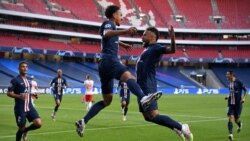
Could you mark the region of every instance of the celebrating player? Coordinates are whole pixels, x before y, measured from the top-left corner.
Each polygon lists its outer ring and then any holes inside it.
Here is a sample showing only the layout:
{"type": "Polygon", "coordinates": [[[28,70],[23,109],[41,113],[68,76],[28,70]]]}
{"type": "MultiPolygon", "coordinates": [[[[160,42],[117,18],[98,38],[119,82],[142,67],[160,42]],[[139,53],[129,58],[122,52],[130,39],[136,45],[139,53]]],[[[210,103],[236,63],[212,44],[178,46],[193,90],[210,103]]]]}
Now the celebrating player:
{"type": "MultiPolygon", "coordinates": [[[[138,60],[136,65],[137,81],[140,86],[145,94],[155,93],[157,90],[157,86],[156,77],[155,79],[156,72],[155,68],[156,66],[159,62],[163,54],[166,54],[175,53],[176,48],[175,41],[175,35],[173,27],[172,26],[169,30],[169,34],[171,38],[171,43],[170,47],[166,46],[167,47],[164,47],[157,43],[158,37],[159,39],[159,34],[158,30],[154,27],[148,27],[143,34],[142,39],[144,49],[145,48],[143,52],[138,60]]],[[[178,122],[172,119],[168,116],[159,114],[158,108],[157,101],[153,101],[146,110],[144,110],[139,101],[139,108],[143,115],[146,121],[152,122],[169,128],[173,130],[185,141],[185,139],[192,141],[193,140],[193,136],[189,128],[188,124],[181,124],[178,122]]]]}
{"type": "Polygon", "coordinates": [[[241,81],[237,79],[235,73],[232,71],[228,71],[226,74],[226,76],[229,82],[229,96],[228,96],[224,99],[228,100],[228,110],[227,114],[228,118],[228,127],[229,135],[228,137],[230,141],[234,140],[233,139],[233,119],[238,126],[237,132],[239,133],[241,131],[242,127],[242,122],[240,121],[240,117],[243,106],[242,103],[244,103],[245,99],[245,98],[247,95],[248,90],[247,89],[241,81]],[[242,98],[242,89],[244,91],[244,95],[242,98]]]}
{"type": "Polygon", "coordinates": [[[11,85],[9,86],[7,95],[10,97],[15,99],[15,104],[14,111],[16,119],[17,126],[19,127],[18,131],[16,133],[16,141],[20,141],[23,136],[23,141],[27,141],[27,135],[28,131],[35,130],[41,127],[42,126],[42,122],[40,118],[38,113],[31,102],[31,86],[30,81],[27,77],[28,65],[26,62],[22,62],[20,63],[19,64],[19,75],[11,80],[11,85]],[[26,118],[27,118],[29,122],[33,122],[29,127],[25,127],[26,123],[26,118]]]}
{"type": "Polygon", "coordinates": [[[113,83],[114,78],[123,82],[126,82],[128,86],[132,93],[136,95],[143,107],[146,107],[148,104],[157,99],[161,96],[161,92],[159,92],[146,96],[142,91],[138,84],[136,83],[135,78],[120,61],[118,58],[118,50],[119,46],[129,50],[133,47],[125,43],[119,41],[119,35],[129,34],[132,35],[136,33],[137,29],[134,27],[124,30],[117,30],[116,27],[120,25],[122,20],[122,15],[121,11],[119,7],[114,5],[111,5],[106,8],[105,14],[108,20],[103,23],[100,28],[100,34],[102,38],[101,45],[102,49],[101,54],[101,60],[99,61],[98,68],[99,74],[101,81],[101,87],[103,96],[103,100],[100,101],[94,104],[84,118],[80,120],[75,123],[77,133],[82,137],[84,132],[83,130],[88,122],[103,109],[111,103],[113,95],[113,83]]]}
{"type": "Polygon", "coordinates": [[[57,71],[57,77],[55,77],[50,83],[51,88],[52,86],[52,92],[54,97],[55,103],[56,104],[54,109],[51,115],[52,119],[55,120],[56,118],[56,114],[61,103],[63,95],[63,89],[67,87],[68,86],[67,83],[66,79],[63,77],[62,76],[62,71],[63,70],[59,69],[57,71]]]}

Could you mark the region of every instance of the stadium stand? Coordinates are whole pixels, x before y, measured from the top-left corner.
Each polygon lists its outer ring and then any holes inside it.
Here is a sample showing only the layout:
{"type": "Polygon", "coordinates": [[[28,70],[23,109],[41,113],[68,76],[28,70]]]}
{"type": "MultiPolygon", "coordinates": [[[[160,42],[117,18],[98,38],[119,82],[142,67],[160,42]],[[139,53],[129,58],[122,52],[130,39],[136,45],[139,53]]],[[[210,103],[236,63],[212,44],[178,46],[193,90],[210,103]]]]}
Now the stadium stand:
{"type": "Polygon", "coordinates": [[[225,76],[227,71],[232,70],[236,73],[236,77],[240,80],[248,87],[250,87],[250,81],[249,77],[250,69],[249,67],[240,67],[242,68],[234,67],[213,67],[211,68],[216,75],[221,81],[224,85],[226,88],[228,85],[228,81],[225,76]]]}
{"type": "Polygon", "coordinates": [[[27,6],[28,10],[29,8],[32,13],[33,13],[45,15],[53,15],[49,10],[49,9],[45,3],[41,0],[17,0],[22,3],[26,6],[27,6]]]}
{"type": "Polygon", "coordinates": [[[211,47],[209,48],[204,47],[200,48],[187,48],[186,51],[190,58],[218,58],[218,50],[215,48],[211,48],[211,47]]]}
{"type": "Polygon", "coordinates": [[[221,16],[225,16],[225,19],[223,23],[222,22],[222,27],[225,28],[244,28],[249,29],[250,25],[249,16],[250,11],[249,8],[249,1],[247,0],[242,0],[238,1],[234,0],[226,0],[228,1],[222,0],[217,0],[219,12],[221,16]]]}
{"type": "Polygon", "coordinates": [[[213,15],[216,14],[212,9],[211,1],[207,0],[202,1],[190,0],[192,1],[179,0],[173,1],[178,13],[174,13],[168,1],[166,0],[161,1],[159,0],[154,1],[148,0],[144,1],[138,0],[129,1],[123,0],[112,0],[108,1],[98,0],[94,1],[82,0],[51,0],[47,1],[47,3],[41,0],[36,0],[31,2],[31,0],[17,0],[17,3],[12,3],[4,1],[5,2],[1,1],[2,4],[2,8],[9,10],[34,13],[53,16],[57,16],[75,19],[100,22],[100,21],[105,20],[103,10],[107,5],[114,4],[120,5],[123,14],[125,18],[124,24],[132,25],[143,26],[147,24],[159,27],[165,27],[169,24],[179,28],[179,24],[173,19],[174,14],[178,14],[184,16],[185,20],[185,28],[218,28],[213,20],[210,16],[222,16],[222,28],[249,28],[249,15],[248,0],[240,0],[242,1],[231,0],[227,1],[223,0],[216,0],[218,7],[218,15],[213,15]],[[58,10],[53,10],[53,4],[59,5],[60,9],[58,10]],[[138,23],[132,23],[134,22],[140,22],[138,23]]]}
{"type": "Polygon", "coordinates": [[[179,68],[177,67],[169,67],[167,68],[157,68],[157,79],[158,79],[167,84],[173,87],[177,88],[181,88],[182,86],[191,87],[199,87],[198,85],[191,81],[183,75],[180,72],[179,68]]]}
{"type": "Polygon", "coordinates": [[[186,20],[185,23],[186,27],[191,28],[205,28],[203,27],[210,28],[216,28],[215,24],[209,20],[209,16],[213,15],[212,14],[212,10],[210,1],[206,0],[197,1],[193,0],[189,1],[183,0],[178,0],[174,1],[176,6],[180,13],[178,14],[185,16],[186,20]]]}

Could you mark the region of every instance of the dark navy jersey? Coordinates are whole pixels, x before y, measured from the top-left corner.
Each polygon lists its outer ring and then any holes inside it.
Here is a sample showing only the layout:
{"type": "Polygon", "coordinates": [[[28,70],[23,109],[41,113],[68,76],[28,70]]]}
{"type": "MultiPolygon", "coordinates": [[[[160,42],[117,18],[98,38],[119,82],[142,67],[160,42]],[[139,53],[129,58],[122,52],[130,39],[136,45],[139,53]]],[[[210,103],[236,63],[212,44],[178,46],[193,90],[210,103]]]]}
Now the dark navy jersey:
{"type": "Polygon", "coordinates": [[[119,81],[118,88],[120,87],[121,90],[128,90],[129,89],[127,85],[127,83],[119,81]]]}
{"type": "Polygon", "coordinates": [[[118,85],[118,89],[120,86],[120,97],[122,97],[127,98],[130,93],[129,90],[127,83],[123,82],[120,81],[118,85]]]}
{"type": "Polygon", "coordinates": [[[18,95],[24,94],[25,96],[25,100],[19,99],[20,98],[15,98],[15,110],[24,110],[26,112],[30,111],[31,108],[33,108],[33,106],[31,102],[31,94],[30,96],[31,90],[31,85],[30,81],[32,81],[28,78],[22,78],[19,74],[17,77],[13,78],[10,82],[10,86],[8,88],[8,92],[13,92],[18,95]]]}
{"type": "Polygon", "coordinates": [[[67,87],[67,83],[66,79],[62,77],[63,78],[56,77],[50,82],[50,86],[52,86],[54,90],[55,93],[60,93],[61,94],[63,90],[63,88],[67,87]]]}
{"type": "Polygon", "coordinates": [[[229,95],[228,104],[231,105],[237,105],[241,103],[242,97],[242,89],[245,93],[247,91],[246,87],[244,85],[240,80],[236,79],[235,81],[229,83],[229,95]]]}
{"type": "Polygon", "coordinates": [[[166,48],[161,46],[160,44],[150,44],[143,52],[137,62],[136,69],[137,77],[137,81],[141,88],[145,94],[153,93],[157,91],[157,84],[155,76],[156,74],[156,66],[159,62],[162,56],[162,54],[166,53],[166,48]]]}
{"type": "Polygon", "coordinates": [[[100,28],[100,31],[99,31],[102,38],[101,43],[101,49],[102,47],[101,53],[107,54],[115,56],[117,56],[118,52],[119,41],[119,37],[117,36],[109,37],[111,38],[104,37],[105,33],[106,32],[110,30],[116,30],[116,28],[115,24],[111,21],[107,21],[103,22],[103,23],[100,28]]]}

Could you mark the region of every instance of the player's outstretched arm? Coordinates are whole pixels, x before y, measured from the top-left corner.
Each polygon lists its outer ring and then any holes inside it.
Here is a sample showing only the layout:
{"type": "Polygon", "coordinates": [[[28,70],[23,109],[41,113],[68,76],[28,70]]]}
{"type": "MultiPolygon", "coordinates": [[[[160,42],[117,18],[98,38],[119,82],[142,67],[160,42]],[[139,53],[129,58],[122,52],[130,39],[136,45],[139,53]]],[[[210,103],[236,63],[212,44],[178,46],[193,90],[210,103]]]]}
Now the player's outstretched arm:
{"type": "Polygon", "coordinates": [[[104,35],[104,37],[109,38],[115,36],[124,35],[128,34],[132,36],[133,35],[137,32],[137,28],[135,27],[130,27],[129,29],[123,30],[108,30],[104,35]]]}
{"type": "Polygon", "coordinates": [[[242,98],[242,101],[240,102],[244,103],[247,95],[248,95],[248,90],[245,86],[243,87],[244,93],[244,94],[242,98]]]}
{"type": "Polygon", "coordinates": [[[125,43],[120,41],[119,43],[119,47],[120,46],[124,48],[128,51],[131,51],[132,49],[132,45],[125,43]]]}
{"type": "Polygon", "coordinates": [[[175,34],[173,26],[170,26],[169,30],[169,34],[171,41],[170,46],[166,46],[166,54],[171,54],[176,52],[176,47],[175,38],[175,34]]]}

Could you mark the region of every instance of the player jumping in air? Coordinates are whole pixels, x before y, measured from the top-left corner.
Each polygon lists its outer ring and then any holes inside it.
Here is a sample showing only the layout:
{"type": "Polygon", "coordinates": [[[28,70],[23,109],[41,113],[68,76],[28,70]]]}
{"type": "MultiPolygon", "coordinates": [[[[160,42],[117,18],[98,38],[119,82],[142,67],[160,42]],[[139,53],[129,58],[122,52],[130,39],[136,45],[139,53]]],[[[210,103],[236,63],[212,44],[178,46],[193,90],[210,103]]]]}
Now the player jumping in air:
{"type": "Polygon", "coordinates": [[[129,50],[133,47],[132,46],[119,41],[119,35],[123,35],[127,34],[134,35],[138,30],[134,27],[124,30],[117,30],[116,27],[120,25],[122,20],[122,15],[121,11],[119,7],[114,5],[112,5],[107,7],[105,14],[108,20],[103,23],[100,28],[100,34],[102,38],[101,45],[102,49],[101,54],[101,58],[98,65],[98,69],[101,82],[101,87],[103,96],[103,100],[100,101],[94,104],[87,114],[81,119],[75,123],[77,132],[82,138],[85,126],[89,121],[91,119],[111,103],[113,95],[113,91],[114,79],[116,79],[127,83],[128,87],[132,93],[136,95],[141,104],[144,108],[153,101],[157,100],[161,96],[162,92],[157,92],[147,96],[144,94],[139,86],[136,82],[135,78],[120,61],[118,58],[118,52],[119,46],[129,50]]]}
{"type": "MultiPolygon", "coordinates": [[[[169,35],[171,39],[171,43],[170,47],[168,46],[161,46],[161,45],[157,43],[158,37],[159,39],[159,34],[158,30],[154,27],[148,27],[143,34],[142,39],[144,49],[145,48],[138,60],[136,65],[137,81],[140,86],[145,94],[155,93],[157,90],[157,84],[155,76],[156,74],[156,65],[160,63],[159,62],[163,54],[166,54],[175,53],[176,48],[175,41],[175,35],[173,27],[172,26],[169,30],[169,35]]],[[[145,111],[143,108],[139,103],[139,108],[143,115],[146,121],[152,122],[159,125],[164,126],[171,129],[177,133],[183,140],[184,141],[186,140],[193,141],[193,136],[189,128],[188,124],[181,124],[168,116],[159,114],[158,108],[157,101],[153,101],[145,111]]]]}

